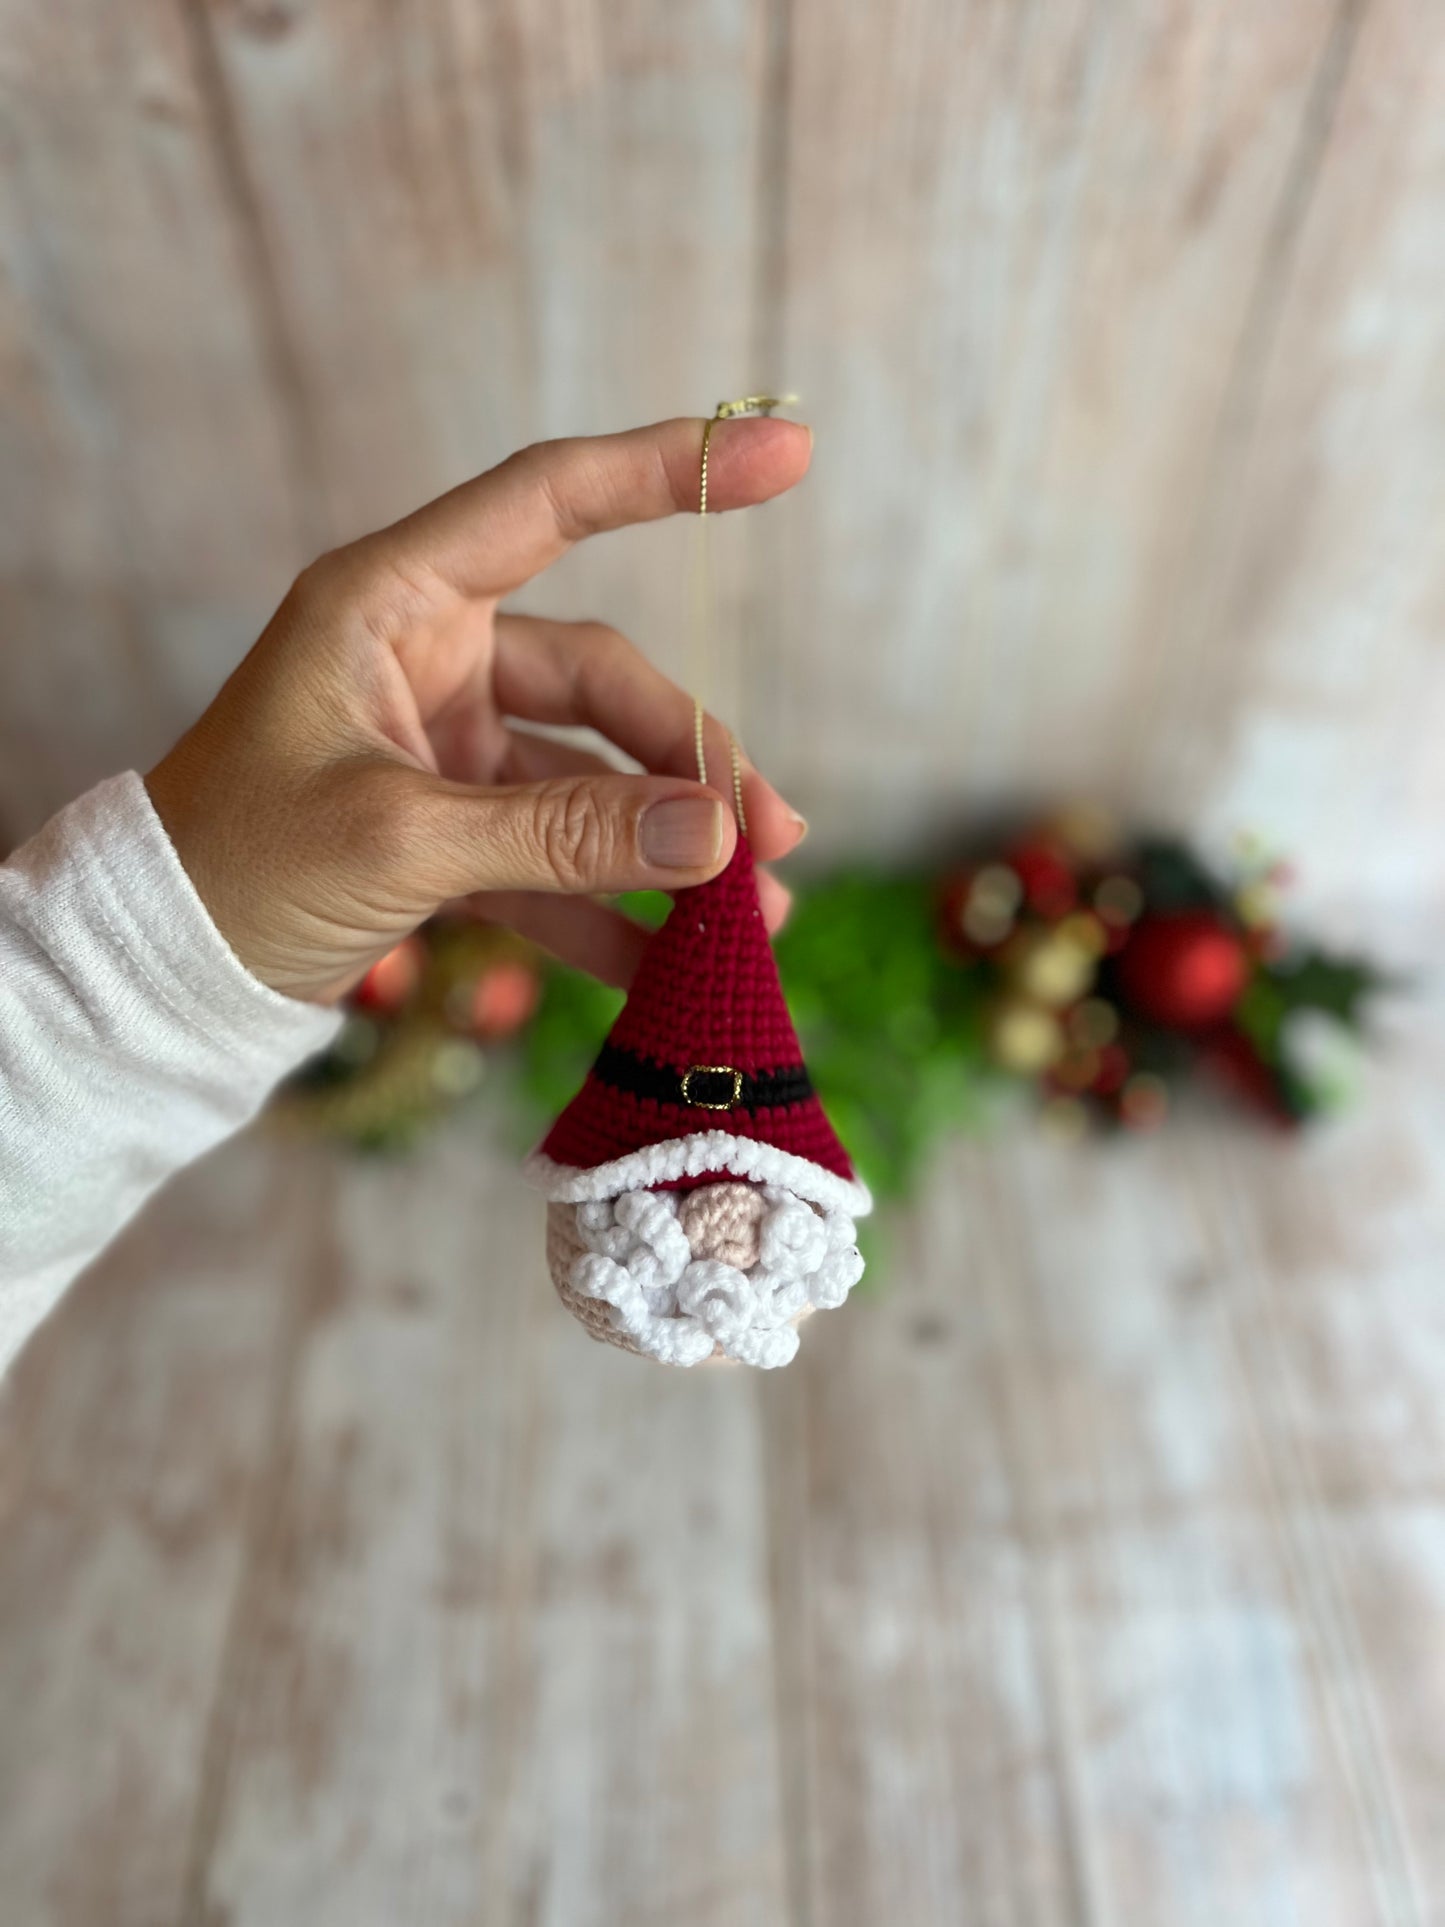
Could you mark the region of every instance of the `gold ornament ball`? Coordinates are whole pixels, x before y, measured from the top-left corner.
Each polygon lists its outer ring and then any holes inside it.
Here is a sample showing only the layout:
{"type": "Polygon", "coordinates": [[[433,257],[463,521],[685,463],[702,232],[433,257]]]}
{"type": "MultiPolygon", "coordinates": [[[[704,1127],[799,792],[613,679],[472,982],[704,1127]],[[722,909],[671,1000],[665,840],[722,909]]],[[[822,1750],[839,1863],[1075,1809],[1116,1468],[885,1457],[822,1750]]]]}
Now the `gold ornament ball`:
{"type": "Polygon", "coordinates": [[[1045,824],[1045,831],[1055,836],[1075,855],[1091,862],[1102,863],[1115,853],[1121,841],[1121,827],[1118,817],[1105,806],[1080,801],[1060,809],[1045,824]]]}
{"type": "Polygon", "coordinates": [[[1075,945],[1096,959],[1105,955],[1110,947],[1108,933],[1097,915],[1088,910],[1078,910],[1064,918],[1056,927],[1055,933],[1060,939],[1075,945]]]}
{"type": "Polygon", "coordinates": [[[982,948],[990,948],[999,943],[1009,934],[1022,900],[1022,886],[1015,872],[1005,864],[990,864],[980,870],[971,883],[960,917],[960,925],[965,936],[970,942],[982,948]]]}
{"type": "Polygon", "coordinates": [[[1057,1019],[1051,1011],[1024,1000],[1009,1000],[996,1007],[989,1026],[989,1042],[992,1053],[1002,1066],[1019,1075],[1036,1075],[1048,1069],[1058,1058],[1064,1047],[1064,1038],[1057,1019]]]}
{"type": "Polygon", "coordinates": [[[1144,908],[1144,896],[1141,887],[1132,877],[1120,874],[1104,878],[1098,885],[1094,893],[1094,907],[1105,923],[1117,930],[1135,922],[1144,908]]]}
{"type": "Polygon", "coordinates": [[[1016,872],[1006,864],[989,864],[980,869],[974,879],[969,892],[969,902],[985,913],[1000,917],[1011,917],[1019,910],[1023,893],[1021,883],[1016,872]]]}
{"type": "Polygon", "coordinates": [[[1015,965],[1019,987],[1036,1002],[1055,1007],[1072,1003],[1092,989],[1096,971],[1096,955],[1074,932],[1060,928],[1029,938],[1019,949],[1015,965]]]}
{"type": "Polygon", "coordinates": [[[485,1072],[485,1062],[481,1050],[469,1040],[449,1038],[437,1044],[430,1066],[430,1080],[436,1091],[446,1098],[457,1099],[470,1095],[482,1082],[485,1072]]]}
{"type": "Polygon", "coordinates": [[[1071,1043],[1080,1049],[1098,1051],[1114,1041],[1119,1031],[1118,1013],[1112,1004],[1102,998],[1092,997],[1079,1003],[1068,1017],[1068,1030],[1071,1043]]]}
{"type": "Polygon", "coordinates": [[[1240,920],[1249,928],[1263,928],[1273,922],[1278,912],[1276,894],[1265,880],[1256,880],[1244,885],[1235,896],[1235,907],[1240,920]]]}

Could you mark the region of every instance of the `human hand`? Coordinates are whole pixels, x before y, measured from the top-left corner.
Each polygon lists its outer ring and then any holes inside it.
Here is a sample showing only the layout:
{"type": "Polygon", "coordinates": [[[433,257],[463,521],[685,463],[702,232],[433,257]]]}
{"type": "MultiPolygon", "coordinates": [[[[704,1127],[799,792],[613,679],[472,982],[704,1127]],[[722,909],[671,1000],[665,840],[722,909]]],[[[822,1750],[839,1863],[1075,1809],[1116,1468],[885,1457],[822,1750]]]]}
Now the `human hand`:
{"type": "MultiPolygon", "coordinates": [[[[702,423],[682,418],[614,436],[537,444],[385,530],[323,556],[301,574],[261,637],[202,717],[145,779],[154,806],[204,904],[241,961],[271,988],[307,1001],[334,1002],[386,951],[444,903],[463,897],[477,914],[508,924],[595,975],[626,984],[640,953],[642,934],[594,895],[643,887],[672,891],[705,880],[725,867],[737,837],[730,801],[696,781],[692,700],[612,629],[499,613],[498,604],[586,535],[697,508],[702,423]],[[511,728],[510,721],[589,726],[648,772],[622,775],[600,758],[511,728]]],[[[709,446],[709,511],[762,502],[797,483],[810,461],[809,431],[785,420],[741,419],[719,424],[709,446]]],[[[742,780],[750,840],[760,861],[781,857],[802,838],[803,821],[745,760],[742,780]]],[[[708,721],[708,768],[728,769],[726,734],[708,721]]],[[[781,886],[764,878],[764,913],[776,924],[787,904],[781,886]]]]}

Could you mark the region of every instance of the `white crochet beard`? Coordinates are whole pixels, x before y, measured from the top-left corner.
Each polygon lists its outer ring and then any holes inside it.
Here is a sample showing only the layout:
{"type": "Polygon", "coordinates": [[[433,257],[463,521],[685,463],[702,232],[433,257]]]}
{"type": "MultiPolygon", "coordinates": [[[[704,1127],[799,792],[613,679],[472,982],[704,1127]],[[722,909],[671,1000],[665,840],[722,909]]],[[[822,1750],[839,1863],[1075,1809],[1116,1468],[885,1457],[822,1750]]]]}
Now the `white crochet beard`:
{"type": "Polygon", "coordinates": [[[843,1209],[812,1205],[781,1185],[757,1186],[767,1207],[759,1226],[759,1259],[747,1271],[711,1258],[694,1256],[679,1216],[680,1195],[670,1190],[641,1190],[575,1205],[578,1235],[587,1249],[574,1260],[569,1279],[575,1291],[611,1305],[613,1321],[640,1351],[663,1362],[687,1367],[711,1357],[716,1348],[739,1362],[766,1369],[787,1365],[798,1351],[797,1321],[811,1310],[841,1306],[864,1269],[853,1219],[843,1209]]]}

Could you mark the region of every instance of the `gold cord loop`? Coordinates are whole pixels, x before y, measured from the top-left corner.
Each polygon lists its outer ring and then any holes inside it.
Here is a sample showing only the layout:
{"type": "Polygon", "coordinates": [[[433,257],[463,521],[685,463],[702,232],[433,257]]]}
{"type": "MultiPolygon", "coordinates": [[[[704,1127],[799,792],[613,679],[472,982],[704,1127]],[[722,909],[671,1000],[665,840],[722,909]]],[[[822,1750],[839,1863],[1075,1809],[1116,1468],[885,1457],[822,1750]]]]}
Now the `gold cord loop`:
{"type": "MultiPolygon", "coordinates": [[[[740,747],[733,733],[728,732],[731,778],[735,812],[739,828],[746,836],[747,826],[743,797],[742,759],[740,747]]],[[[706,785],[708,781],[705,741],[705,712],[701,699],[694,696],[694,740],[699,782],[706,785]]]]}
{"type": "Polygon", "coordinates": [[[745,836],[747,832],[747,823],[743,800],[743,792],[740,748],[735,737],[729,731],[730,756],[735,812],[740,832],[745,836]]]}
{"type": "Polygon", "coordinates": [[[705,422],[701,450],[699,516],[708,514],[708,471],[710,442],[713,430],[719,422],[751,415],[770,416],[776,408],[796,405],[798,397],[792,394],[778,397],[759,395],[719,403],[713,416],[705,422]]]}
{"type": "Polygon", "coordinates": [[[796,406],[800,397],[791,394],[776,397],[765,395],[751,396],[719,403],[715,412],[714,420],[724,420],[751,414],[770,415],[775,408],[796,406]]]}

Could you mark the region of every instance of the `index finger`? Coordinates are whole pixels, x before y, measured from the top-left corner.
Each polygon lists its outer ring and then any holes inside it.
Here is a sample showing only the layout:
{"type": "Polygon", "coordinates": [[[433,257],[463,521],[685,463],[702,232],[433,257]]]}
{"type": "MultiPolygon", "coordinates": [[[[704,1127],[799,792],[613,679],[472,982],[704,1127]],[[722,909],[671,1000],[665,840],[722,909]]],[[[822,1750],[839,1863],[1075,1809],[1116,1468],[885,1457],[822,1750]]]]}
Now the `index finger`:
{"type": "MultiPolygon", "coordinates": [[[[464,596],[489,597],[509,594],[559,557],[568,547],[591,534],[698,509],[703,420],[678,418],[620,434],[544,442],[523,450],[386,529],[374,541],[390,550],[402,569],[426,569],[464,596]]],[[[738,418],[716,424],[709,442],[708,512],[758,504],[788,490],[805,474],[811,456],[812,433],[800,424],[773,418],[738,418]]]]}

